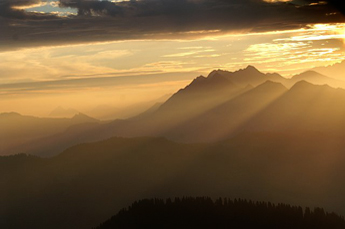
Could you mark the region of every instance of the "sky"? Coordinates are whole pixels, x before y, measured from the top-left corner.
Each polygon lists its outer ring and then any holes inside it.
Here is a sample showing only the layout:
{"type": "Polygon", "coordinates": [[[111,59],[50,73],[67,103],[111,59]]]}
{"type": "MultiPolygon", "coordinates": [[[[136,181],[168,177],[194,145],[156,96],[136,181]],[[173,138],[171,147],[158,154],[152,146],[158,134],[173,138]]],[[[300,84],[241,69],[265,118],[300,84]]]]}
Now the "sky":
{"type": "Polygon", "coordinates": [[[175,92],[199,75],[206,75],[214,69],[234,71],[252,64],[262,72],[277,72],[286,77],[320,66],[328,66],[345,60],[345,24],[344,9],[338,0],[321,1],[305,0],[136,0],[122,1],[76,0],[0,0],[0,113],[13,111],[31,115],[45,116],[57,106],[69,107],[85,112],[101,105],[109,105],[121,107],[154,99],[175,92]]]}

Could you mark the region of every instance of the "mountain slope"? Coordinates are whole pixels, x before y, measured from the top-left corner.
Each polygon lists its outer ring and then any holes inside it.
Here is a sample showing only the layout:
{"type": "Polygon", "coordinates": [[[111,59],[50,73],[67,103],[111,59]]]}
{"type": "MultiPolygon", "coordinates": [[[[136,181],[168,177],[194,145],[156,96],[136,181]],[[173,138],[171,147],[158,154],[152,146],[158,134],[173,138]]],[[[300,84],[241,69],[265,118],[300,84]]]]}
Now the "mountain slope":
{"type": "Polygon", "coordinates": [[[165,135],[171,139],[178,141],[195,142],[208,142],[217,141],[227,138],[240,130],[241,125],[252,118],[259,112],[286,92],[288,90],[281,84],[268,81],[256,87],[207,111],[206,111],[195,118],[187,121],[166,132],[165,135]]]}
{"type": "Polygon", "coordinates": [[[300,81],[293,86],[290,90],[254,118],[248,125],[248,129],[255,131],[259,130],[263,131],[267,130],[280,131],[287,131],[291,132],[296,131],[316,131],[340,136],[344,136],[345,120],[345,107],[342,105],[345,104],[345,90],[332,88],[326,85],[321,86],[317,85],[313,85],[305,81],[300,81]]]}

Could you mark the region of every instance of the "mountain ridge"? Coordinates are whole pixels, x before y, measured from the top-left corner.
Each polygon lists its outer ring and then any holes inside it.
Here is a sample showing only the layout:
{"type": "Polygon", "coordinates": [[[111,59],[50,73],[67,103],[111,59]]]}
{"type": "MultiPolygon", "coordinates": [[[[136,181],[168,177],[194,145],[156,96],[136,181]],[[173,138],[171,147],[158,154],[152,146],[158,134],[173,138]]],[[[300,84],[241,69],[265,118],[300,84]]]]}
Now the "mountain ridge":
{"type": "MultiPolygon", "coordinates": [[[[42,143],[38,140],[27,144],[18,146],[15,152],[25,152],[42,155],[46,154],[50,156],[58,154],[62,150],[77,143],[102,140],[114,136],[132,137],[147,136],[162,136],[178,142],[207,142],[216,141],[234,136],[242,131],[294,131],[318,131],[333,134],[344,135],[345,124],[340,117],[345,116],[345,110],[335,102],[341,103],[345,102],[345,94],[343,89],[336,89],[332,87],[315,85],[304,80],[296,82],[290,87],[288,79],[279,82],[268,79],[267,75],[271,76],[276,74],[267,74],[261,73],[255,68],[250,66],[239,71],[235,74],[242,74],[246,72],[255,72],[254,76],[247,77],[260,79],[261,83],[256,85],[259,81],[249,82],[241,86],[231,81],[232,72],[226,72],[222,70],[216,70],[210,73],[208,77],[199,76],[184,88],[179,90],[163,103],[154,107],[146,114],[128,119],[117,120],[89,125],[83,124],[70,128],[63,133],[59,133],[41,138],[42,143]]],[[[313,76],[314,72],[304,73],[313,76]]]]}

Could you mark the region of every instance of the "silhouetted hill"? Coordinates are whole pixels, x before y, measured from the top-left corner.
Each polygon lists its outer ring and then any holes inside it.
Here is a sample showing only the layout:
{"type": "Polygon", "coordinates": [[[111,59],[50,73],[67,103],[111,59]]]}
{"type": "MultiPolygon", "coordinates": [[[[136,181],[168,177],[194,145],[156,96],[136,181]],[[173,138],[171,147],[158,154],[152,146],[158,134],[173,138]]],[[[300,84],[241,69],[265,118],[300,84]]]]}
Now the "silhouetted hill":
{"type": "Polygon", "coordinates": [[[89,116],[86,115],[82,113],[77,113],[79,114],[75,114],[71,119],[72,122],[81,123],[87,123],[94,122],[98,122],[98,120],[89,116]]]}
{"type": "Polygon", "coordinates": [[[219,198],[214,201],[208,197],[182,197],[184,198],[166,199],[145,199],[134,202],[132,205],[119,211],[119,213],[100,225],[97,229],[117,229],[124,228],[128,229],[141,228],[165,228],[169,229],[184,228],[277,228],[296,228],[294,229],[320,228],[324,229],[329,228],[345,228],[345,222],[344,218],[334,213],[325,212],[323,208],[315,208],[312,212],[309,207],[304,210],[299,206],[293,206],[281,203],[276,205],[269,202],[256,202],[239,199],[232,200],[225,198],[219,198]]]}
{"type": "Polygon", "coordinates": [[[332,79],[328,77],[314,71],[307,71],[300,74],[298,74],[292,77],[292,79],[295,83],[296,82],[303,80],[307,81],[309,80],[314,81],[314,85],[316,83],[315,81],[329,80],[332,79]]]}
{"type": "Polygon", "coordinates": [[[338,80],[344,81],[345,80],[343,72],[344,72],[345,66],[345,60],[342,61],[342,62],[334,64],[335,65],[329,65],[331,66],[313,68],[312,70],[313,70],[322,74],[328,76],[332,77],[338,80]]]}
{"type": "Polygon", "coordinates": [[[14,112],[7,112],[5,113],[0,113],[0,118],[17,118],[23,116],[19,114],[20,113],[14,112]]]}
{"type": "Polygon", "coordinates": [[[64,131],[68,128],[74,125],[93,122],[94,123],[98,122],[97,120],[82,114],[75,115],[73,118],[40,118],[31,116],[27,116],[21,115],[17,113],[4,113],[0,115],[0,155],[18,153],[15,148],[22,144],[25,144],[40,138],[53,135],[64,131]]]}
{"type": "Polygon", "coordinates": [[[345,82],[343,81],[334,79],[321,74],[314,71],[307,71],[300,74],[293,76],[290,80],[290,84],[292,85],[300,81],[306,81],[313,84],[320,85],[328,85],[336,88],[340,87],[344,88],[345,86],[345,82]]]}
{"type": "Polygon", "coordinates": [[[269,201],[276,203],[283,202],[288,204],[314,207],[321,206],[328,210],[345,214],[344,202],[345,156],[343,152],[345,145],[343,139],[316,132],[289,134],[283,134],[282,133],[242,133],[231,139],[211,144],[187,144],[175,143],[162,138],[136,138],[132,139],[114,138],[104,141],[73,146],[58,156],[47,159],[23,155],[0,157],[0,196],[6,198],[0,198],[0,228],[88,228],[98,225],[116,212],[138,199],[155,197],[160,198],[190,196],[209,196],[213,198],[221,196],[269,201]]]}

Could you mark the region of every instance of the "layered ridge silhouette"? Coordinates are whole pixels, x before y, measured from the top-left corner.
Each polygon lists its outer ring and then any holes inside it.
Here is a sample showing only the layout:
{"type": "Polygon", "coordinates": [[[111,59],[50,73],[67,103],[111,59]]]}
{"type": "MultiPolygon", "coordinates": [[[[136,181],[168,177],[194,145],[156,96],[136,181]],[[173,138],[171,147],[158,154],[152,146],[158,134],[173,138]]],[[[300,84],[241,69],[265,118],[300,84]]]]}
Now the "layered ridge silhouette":
{"type": "Polygon", "coordinates": [[[231,198],[243,198],[312,207],[323,206],[325,210],[345,214],[344,202],[345,156],[343,152],[345,145],[342,139],[335,139],[331,136],[318,134],[294,135],[271,133],[242,133],[234,138],[216,143],[192,144],[175,143],[162,138],[112,138],[101,142],[82,144],[72,147],[55,157],[45,159],[33,156],[23,155],[0,157],[0,181],[2,185],[0,192],[0,202],[1,228],[86,228],[95,227],[125,206],[130,205],[133,201],[144,198],[159,198],[193,196],[209,196],[213,198],[224,196],[231,198]]]}
{"type": "Polygon", "coordinates": [[[312,71],[308,71],[288,79],[276,74],[263,74],[251,65],[246,68],[235,72],[228,72],[219,70],[211,72],[208,77],[199,76],[187,86],[177,92],[162,104],[156,104],[146,112],[132,118],[92,124],[83,124],[69,128],[63,132],[47,135],[35,141],[31,141],[26,144],[18,145],[16,149],[12,149],[11,153],[25,152],[36,155],[45,156],[52,156],[71,146],[79,143],[103,140],[113,136],[134,137],[142,136],[165,137],[171,140],[181,142],[215,142],[235,136],[244,131],[251,131],[255,132],[266,131],[296,133],[300,134],[312,132],[326,133],[337,138],[342,138],[345,134],[345,124],[343,118],[345,114],[345,109],[342,105],[345,101],[345,90],[325,85],[340,82],[312,71]]]}
{"type": "Polygon", "coordinates": [[[70,118],[40,118],[31,116],[27,116],[21,115],[17,113],[11,112],[13,113],[4,113],[0,114],[0,155],[6,155],[10,154],[28,152],[26,145],[34,145],[35,141],[44,143],[43,142],[42,138],[56,134],[60,133],[75,125],[88,124],[95,124],[99,123],[99,121],[84,114],[79,113],[70,118]]]}

